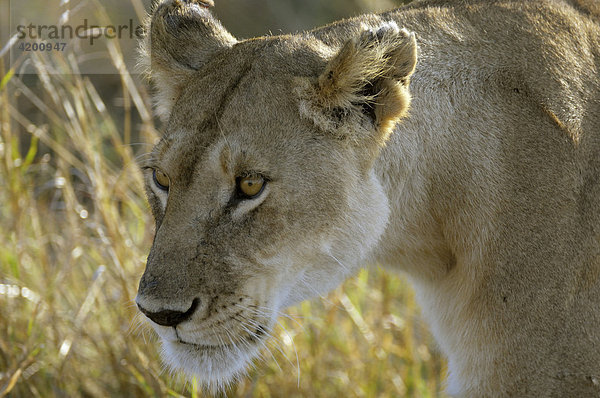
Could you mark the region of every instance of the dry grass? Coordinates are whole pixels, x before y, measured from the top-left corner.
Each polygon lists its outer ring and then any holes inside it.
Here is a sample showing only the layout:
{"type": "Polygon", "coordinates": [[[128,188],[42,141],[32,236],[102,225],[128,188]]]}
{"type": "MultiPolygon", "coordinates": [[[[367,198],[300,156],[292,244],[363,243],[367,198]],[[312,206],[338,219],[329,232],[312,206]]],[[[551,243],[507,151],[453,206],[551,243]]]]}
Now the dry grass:
{"type": "MultiPolygon", "coordinates": [[[[180,376],[165,373],[158,357],[156,339],[134,309],[133,300],[151,242],[153,223],[143,195],[142,180],[135,159],[147,151],[158,135],[154,128],[147,95],[123,67],[119,70],[122,113],[117,119],[91,79],[77,74],[77,66],[67,59],[33,59],[40,83],[33,85],[13,74],[15,65],[0,70],[0,397],[100,396],[202,396],[195,382],[186,383],[180,376]],[[59,63],[66,73],[53,75],[47,73],[48,62],[59,63]]],[[[288,316],[282,318],[262,362],[256,364],[248,378],[226,395],[242,397],[311,397],[440,396],[445,368],[421,319],[407,282],[375,269],[362,272],[321,301],[306,302],[288,311],[288,316]]]]}

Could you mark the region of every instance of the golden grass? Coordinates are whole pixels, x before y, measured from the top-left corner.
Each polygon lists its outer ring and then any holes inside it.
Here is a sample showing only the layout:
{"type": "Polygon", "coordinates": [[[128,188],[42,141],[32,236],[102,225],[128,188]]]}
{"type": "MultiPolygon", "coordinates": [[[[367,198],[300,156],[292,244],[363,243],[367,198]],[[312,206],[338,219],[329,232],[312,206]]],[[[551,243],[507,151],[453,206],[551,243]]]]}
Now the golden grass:
{"type": "MultiPolygon", "coordinates": [[[[0,68],[0,397],[92,396],[96,397],[171,396],[202,397],[196,382],[185,382],[181,376],[166,373],[159,358],[157,341],[132,303],[151,242],[153,223],[143,195],[142,179],[135,160],[150,148],[131,142],[131,137],[151,145],[157,137],[145,91],[122,67],[118,72],[122,83],[119,95],[123,97],[124,116],[117,121],[89,78],[79,75],[67,59],[58,60],[69,74],[47,75],[44,59],[33,60],[41,84],[34,90],[10,68],[0,68]]],[[[441,395],[445,367],[419,314],[410,288],[404,280],[375,269],[364,271],[324,299],[307,302],[288,310],[263,356],[245,380],[226,394],[233,397],[432,397],[441,395]]]]}

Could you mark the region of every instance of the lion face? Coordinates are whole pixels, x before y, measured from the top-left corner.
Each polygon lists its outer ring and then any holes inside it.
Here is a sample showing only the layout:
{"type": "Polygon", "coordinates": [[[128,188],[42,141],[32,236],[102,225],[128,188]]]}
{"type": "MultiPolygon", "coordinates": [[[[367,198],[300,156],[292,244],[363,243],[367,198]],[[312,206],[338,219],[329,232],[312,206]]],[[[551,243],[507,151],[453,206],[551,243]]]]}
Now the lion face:
{"type": "Polygon", "coordinates": [[[415,37],[391,24],[356,30],[341,46],[330,46],[310,36],[271,37],[238,42],[197,2],[165,1],[153,13],[146,45],[146,56],[157,91],[156,99],[159,112],[167,121],[166,132],[143,166],[148,199],[156,221],[156,235],[140,284],[136,303],[162,339],[164,360],[172,367],[196,375],[208,386],[219,387],[242,373],[267,338],[280,312],[289,305],[332,290],[360,266],[385,229],[389,212],[386,197],[371,167],[397,120],[404,115],[409,103],[408,79],[416,63],[415,37]]]}

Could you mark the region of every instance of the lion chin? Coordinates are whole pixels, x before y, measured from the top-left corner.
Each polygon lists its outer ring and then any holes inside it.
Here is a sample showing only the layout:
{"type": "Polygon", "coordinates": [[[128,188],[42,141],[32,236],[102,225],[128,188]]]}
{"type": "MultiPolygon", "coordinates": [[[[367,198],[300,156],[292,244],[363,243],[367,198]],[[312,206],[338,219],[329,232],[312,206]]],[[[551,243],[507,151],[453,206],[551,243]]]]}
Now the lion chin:
{"type": "Polygon", "coordinates": [[[224,390],[232,383],[237,381],[247,373],[248,366],[259,354],[259,344],[248,342],[238,345],[207,345],[186,343],[175,341],[162,340],[162,358],[166,365],[174,372],[182,372],[190,378],[197,377],[202,387],[213,393],[224,390]]]}

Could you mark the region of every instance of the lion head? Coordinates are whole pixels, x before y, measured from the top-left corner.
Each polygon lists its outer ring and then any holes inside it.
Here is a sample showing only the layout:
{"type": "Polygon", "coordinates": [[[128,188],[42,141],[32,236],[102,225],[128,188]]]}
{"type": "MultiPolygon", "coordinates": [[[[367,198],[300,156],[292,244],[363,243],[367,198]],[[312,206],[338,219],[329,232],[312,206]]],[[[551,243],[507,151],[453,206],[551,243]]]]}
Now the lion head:
{"type": "Polygon", "coordinates": [[[318,37],[310,32],[296,35],[264,37],[238,41],[213,17],[203,1],[166,0],[156,7],[149,22],[143,57],[156,90],[156,108],[166,124],[165,134],[143,165],[147,194],[156,222],[156,234],[139,287],[136,302],[161,338],[164,360],[174,368],[197,376],[208,386],[221,386],[242,373],[267,339],[279,313],[289,305],[330,291],[360,267],[386,227],[389,213],[387,199],[371,167],[399,119],[405,115],[410,101],[408,86],[417,59],[415,36],[393,23],[380,20],[349,24],[342,35],[318,37]]]}

